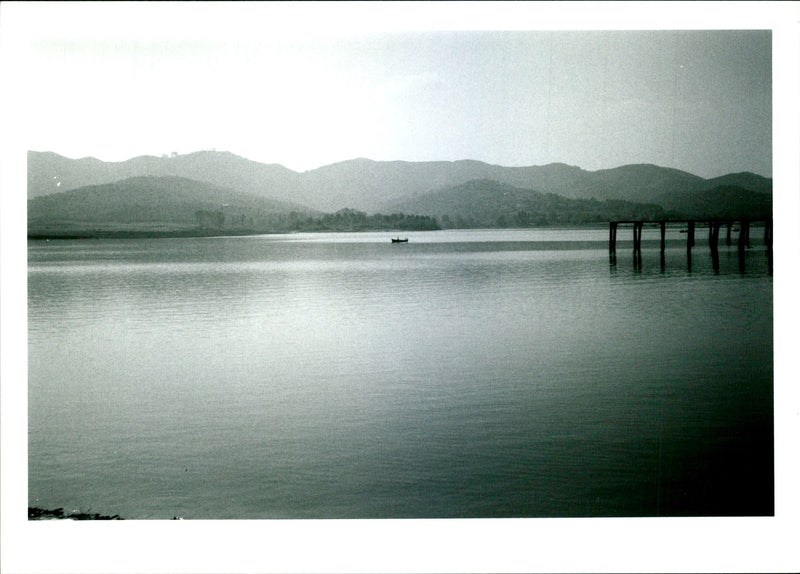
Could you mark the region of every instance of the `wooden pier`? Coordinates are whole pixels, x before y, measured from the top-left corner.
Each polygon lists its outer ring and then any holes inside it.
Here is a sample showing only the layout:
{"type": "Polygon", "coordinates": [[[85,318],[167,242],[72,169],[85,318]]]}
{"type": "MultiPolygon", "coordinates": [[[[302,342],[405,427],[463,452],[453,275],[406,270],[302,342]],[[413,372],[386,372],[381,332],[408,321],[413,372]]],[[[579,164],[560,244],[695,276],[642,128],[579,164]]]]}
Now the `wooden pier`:
{"type": "Polygon", "coordinates": [[[753,224],[763,224],[764,230],[763,240],[771,260],[772,246],[773,224],[771,216],[760,218],[723,218],[701,219],[627,220],[613,221],[609,222],[609,248],[612,264],[616,259],[616,251],[617,233],[619,225],[631,225],[633,230],[633,242],[634,264],[638,269],[641,265],[642,231],[645,225],[660,228],[660,251],[662,255],[662,266],[666,243],[666,234],[667,224],[682,226],[681,233],[687,234],[686,245],[688,261],[691,268],[691,251],[695,244],[696,230],[698,226],[706,226],[708,230],[708,243],[716,270],[719,256],[719,235],[722,227],[726,227],[726,245],[732,245],[732,230],[738,231],[737,247],[741,255],[751,246],[750,231],[753,224]]]}
{"type": "Polygon", "coordinates": [[[719,232],[723,225],[726,227],[726,244],[731,245],[731,233],[734,225],[738,225],[738,247],[744,249],[751,246],[750,239],[750,228],[753,223],[764,223],[764,244],[768,247],[772,247],[772,218],[741,218],[737,219],[719,219],[685,220],[672,219],[666,220],[626,220],[610,222],[609,249],[611,253],[616,251],[617,230],[619,226],[627,224],[633,226],[633,251],[641,251],[642,233],[643,228],[646,224],[660,227],[660,248],[663,253],[665,249],[666,228],[667,224],[679,224],[686,225],[686,229],[680,230],[687,234],[687,249],[691,249],[695,244],[695,235],[697,224],[706,224],[709,230],[708,242],[712,250],[717,248],[719,243],[719,232]]]}

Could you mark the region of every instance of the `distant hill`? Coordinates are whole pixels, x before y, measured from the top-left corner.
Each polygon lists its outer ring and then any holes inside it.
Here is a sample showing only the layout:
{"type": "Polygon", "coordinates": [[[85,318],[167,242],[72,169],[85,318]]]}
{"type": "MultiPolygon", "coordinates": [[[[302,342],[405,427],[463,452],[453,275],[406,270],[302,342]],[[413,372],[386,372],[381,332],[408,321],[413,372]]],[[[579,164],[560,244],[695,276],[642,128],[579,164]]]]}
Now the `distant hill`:
{"type": "Polygon", "coordinates": [[[111,232],[136,231],[162,232],[199,231],[212,233],[225,232],[249,232],[274,229],[280,222],[298,214],[294,205],[236,191],[208,183],[177,177],[166,176],[162,177],[136,177],[109,184],[90,186],[55,194],[38,197],[28,201],[28,235],[45,234],[64,234],[70,232],[104,231],[111,232]]]}
{"type": "Polygon", "coordinates": [[[430,193],[460,186],[474,180],[492,181],[521,189],[556,194],[565,198],[602,201],[615,200],[659,205],[664,209],[694,214],[697,209],[706,210],[715,197],[724,200],[728,211],[762,210],[771,202],[772,180],[747,172],[707,179],[679,170],[648,164],[637,164],[590,172],[561,162],[542,166],[506,167],[469,160],[446,162],[374,161],[362,158],[335,163],[302,173],[295,172],[277,164],[262,164],[226,152],[206,151],[168,157],[143,156],[123,162],[104,162],[91,158],[73,160],[48,152],[32,152],[28,152],[28,197],[32,198],[86,186],[106,184],[133,177],[171,176],[196,180],[269,199],[291,203],[299,211],[308,208],[331,213],[346,208],[373,213],[389,213],[401,205],[410,206],[430,193]]]}
{"type": "Polygon", "coordinates": [[[749,172],[741,172],[739,173],[733,173],[711,179],[705,180],[704,189],[711,189],[728,186],[738,187],[750,191],[771,195],[773,190],[772,180],[749,172]]]}
{"type": "Polygon", "coordinates": [[[730,185],[720,185],[707,190],[699,191],[687,191],[664,194],[658,198],[658,202],[677,217],[688,218],[735,218],[745,216],[756,218],[761,217],[768,217],[772,215],[772,194],[751,191],[738,186],[730,185]]]}
{"type": "Polygon", "coordinates": [[[51,152],[28,152],[28,199],[82,187],[112,183],[129,178],[145,176],[149,177],[170,176],[202,181],[219,186],[268,198],[297,204],[296,195],[300,186],[300,174],[276,164],[265,164],[248,160],[228,152],[199,151],[194,153],[169,157],[141,156],[122,162],[104,162],[94,158],[70,159],[51,152]]]}
{"type": "Polygon", "coordinates": [[[659,205],[634,203],[621,200],[571,199],[555,194],[526,189],[491,180],[473,180],[463,184],[446,188],[411,199],[399,202],[394,206],[398,210],[437,217],[443,227],[521,227],[605,222],[614,219],[653,219],[664,216],[664,210],[659,205]]]}
{"type": "Polygon", "coordinates": [[[389,210],[398,200],[448,186],[456,185],[470,180],[483,178],[500,179],[503,171],[509,169],[469,160],[450,162],[409,162],[401,161],[379,162],[361,158],[337,163],[321,167],[303,174],[305,184],[304,203],[331,210],[346,205],[369,211],[389,210]]]}
{"type": "Polygon", "coordinates": [[[298,195],[302,202],[320,209],[332,209],[345,205],[367,210],[388,210],[403,200],[421,196],[431,191],[456,186],[475,180],[491,180],[521,188],[557,194],[567,198],[607,200],[614,199],[645,203],[659,203],[664,195],[672,193],[700,192],[723,185],[740,187],[745,190],[771,194],[772,180],[750,173],[732,174],[708,180],[683,171],[646,164],[638,164],[591,172],[561,163],[524,167],[507,167],[466,160],[453,162],[381,162],[359,159],[329,165],[303,174],[304,189],[298,195]]]}
{"type": "Polygon", "coordinates": [[[589,193],[599,198],[612,198],[633,201],[652,201],[666,193],[702,190],[706,184],[703,178],[680,170],[661,167],[650,164],[635,164],[593,172],[591,180],[581,193],[584,198],[589,193]]]}

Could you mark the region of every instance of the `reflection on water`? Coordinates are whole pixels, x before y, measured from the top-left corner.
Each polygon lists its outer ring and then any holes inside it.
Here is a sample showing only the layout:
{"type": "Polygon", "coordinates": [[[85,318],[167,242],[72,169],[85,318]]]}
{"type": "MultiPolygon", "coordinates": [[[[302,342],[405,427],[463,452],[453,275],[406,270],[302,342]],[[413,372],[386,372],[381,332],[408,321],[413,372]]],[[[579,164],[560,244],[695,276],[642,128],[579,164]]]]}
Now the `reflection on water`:
{"type": "Polygon", "coordinates": [[[707,250],[695,248],[690,267],[680,235],[670,236],[664,257],[644,233],[643,249],[635,260],[623,242],[609,261],[607,229],[411,232],[409,244],[393,244],[382,233],[314,234],[230,238],[30,242],[29,247],[29,505],[85,509],[132,518],[242,518],[719,515],[772,513],[772,283],[767,256],[757,248],[740,255],[720,246],[718,266],[707,250]]]}
{"type": "Polygon", "coordinates": [[[635,272],[643,272],[646,263],[649,270],[657,268],[660,273],[698,273],[705,274],[710,272],[716,275],[734,273],[752,275],[773,275],[773,252],[771,248],[764,247],[760,249],[742,250],[735,247],[715,250],[686,250],[682,253],[677,251],[669,252],[661,252],[658,248],[647,251],[626,251],[620,255],[615,251],[609,252],[609,264],[613,272],[618,264],[629,264],[635,272]]]}

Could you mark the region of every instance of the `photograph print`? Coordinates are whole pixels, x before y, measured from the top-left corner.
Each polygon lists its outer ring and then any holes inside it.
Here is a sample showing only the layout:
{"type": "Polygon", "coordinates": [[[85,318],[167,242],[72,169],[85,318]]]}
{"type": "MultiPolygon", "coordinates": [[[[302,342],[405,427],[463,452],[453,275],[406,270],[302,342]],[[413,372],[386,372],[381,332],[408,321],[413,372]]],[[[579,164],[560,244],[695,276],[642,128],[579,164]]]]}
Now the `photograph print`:
{"type": "Polygon", "coordinates": [[[772,167],[772,34],[770,30],[484,31],[399,31],[182,39],[52,37],[32,45],[35,69],[32,104],[41,114],[27,149],[28,518],[147,519],[330,519],[770,516],[774,515],[772,167]]]}

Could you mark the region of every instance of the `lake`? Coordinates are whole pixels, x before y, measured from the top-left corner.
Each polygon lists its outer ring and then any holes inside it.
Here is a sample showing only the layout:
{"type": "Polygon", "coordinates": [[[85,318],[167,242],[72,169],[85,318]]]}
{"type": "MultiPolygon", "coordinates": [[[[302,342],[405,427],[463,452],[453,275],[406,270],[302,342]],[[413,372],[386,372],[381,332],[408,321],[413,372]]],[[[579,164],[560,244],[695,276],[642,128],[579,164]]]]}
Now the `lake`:
{"type": "Polygon", "coordinates": [[[700,229],[690,262],[679,229],[669,229],[664,257],[659,253],[658,230],[645,229],[641,261],[634,261],[628,229],[620,229],[615,261],[608,256],[608,229],[410,231],[407,244],[391,244],[389,233],[327,233],[205,238],[33,241],[28,242],[29,506],[117,514],[130,519],[391,518],[773,515],[773,322],[771,262],[754,229],[751,249],[741,256],[722,239],[716,267],[700,229]]]}

